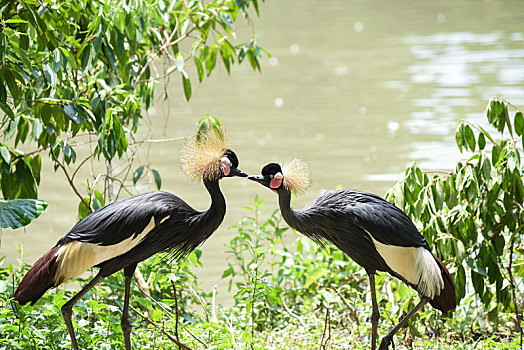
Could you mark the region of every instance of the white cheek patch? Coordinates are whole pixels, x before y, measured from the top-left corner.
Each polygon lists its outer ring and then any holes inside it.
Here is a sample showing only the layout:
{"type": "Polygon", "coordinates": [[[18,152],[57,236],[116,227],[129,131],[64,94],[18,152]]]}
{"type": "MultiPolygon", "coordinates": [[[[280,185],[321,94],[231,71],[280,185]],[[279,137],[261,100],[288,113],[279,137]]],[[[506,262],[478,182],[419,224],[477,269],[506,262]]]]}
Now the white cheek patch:
{"type": "Polygon", "coordinates": [[[408,282],[416,286],[420,293],[427,297],[432,298],[439,295],[444,285],[440,269],[437,263],[430,252],[423,247],[403,247],[384,244],[374,239],[368,232],[377,250],[390,269],[394,271],[408,282]]]}
{"type": "Polygon", "coordinates": [[[228,176],[230,172],[231,166],[232,163],[231,163],[230,159],[226,157],[222,157],[221,159],[221,163],[223,170],[224,176],[228,176]]]}
{"type": "MultiPolygon", "coordinates": [[[[155,226],[154,216],[150,222],[138,236],[134,235],[114,245],[104,246],[97,244],[75,241],[65,244],[59,248],[56,254],[58,263],[57,270],[55,277],[55,286],[65,281],[75,277],[87,270],[87,269],[110,259],[121,255],[127,252],[133,248],[144,239],[147,235],[155,226]]],[[[169,218],[168,215],[162,222],[169,218]]]]}

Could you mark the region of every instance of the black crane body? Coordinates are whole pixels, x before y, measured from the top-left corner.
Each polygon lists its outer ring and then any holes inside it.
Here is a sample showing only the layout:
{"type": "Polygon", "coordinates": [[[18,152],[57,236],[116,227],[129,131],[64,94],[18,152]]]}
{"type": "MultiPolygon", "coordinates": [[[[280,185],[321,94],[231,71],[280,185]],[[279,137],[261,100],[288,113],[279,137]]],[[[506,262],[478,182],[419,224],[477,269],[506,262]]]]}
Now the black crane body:
{"type": "MultiPolygon", "coordinates": [[[[418,291],[421,296],[421,302],[403,318],[381,341],[380,350],[386,350],[393,342],[393,336],[409,319],[416,312],[428,302],[434,307],[444,312],[454,309],[456,305],[455,286],[448,271],[441,261],[431,252],[427,242],[404,212],[375,194],[349,189],[326,191],[301,210],[293,210],[290,206],[291,194],[295,189],[292,181],[286,187],[286,177],[294,178],[293,170],[288,175],[279,164],[271,163],[263,167],[261,175],[249,176],[248,179],[256,181],[278,193],[281,213],[288,225],[320,244],[332,243],[365,269],[369,277],[372,300],[372,350],[376,348],[377,331],[379,315],[374,276],[377,270],[386,272],[400,279],[418,291]]],[[[293,160],[298,163],[290,168],[296,168],[301,160],[293,160]]],[[[305,171],[300,171],[300,176],[304,176],[305,171]]],[[[303,183],[310,183],[307,178],[303,183]]],[[[302,191],[306,188],[298,188],[302,191]]]]}
{"type": "Polygon", "coordinates": [[[200,176],[211,197],[211,204],[208,210],[201,212],[194,209],[177,196],[163,191],[158,191],[141,194],[120,200],[103,207],[85,217],[57,242],[55,246],[38,260],[22,279],[15,293],[14,299],[23,305],[29,302],[33,305],[48,289],[53,288],[93,267],[99,267],[98,274],[78,293],[62,307],[62,313],[74,348],[78,349],[71,318],[73,306],[80,298],[103,278],[123,269],[125,277],[124,307],[121,322],[126,350],[131,348],[130,336],[131,326],[128,315],[129,300],[131,279],[138,263],[159,252],[166,251],[176,260],[185,256],[211,236],[221,223],[226,213],[226,203],[219,186],[219,180],[224,177],[240,176],[247,177],[245,173],[238,169],[238,160],[234,152],[228,149],[221,149],[210,161],[207,156],[199,174],[188,174],[194,177],[200,176]]]}

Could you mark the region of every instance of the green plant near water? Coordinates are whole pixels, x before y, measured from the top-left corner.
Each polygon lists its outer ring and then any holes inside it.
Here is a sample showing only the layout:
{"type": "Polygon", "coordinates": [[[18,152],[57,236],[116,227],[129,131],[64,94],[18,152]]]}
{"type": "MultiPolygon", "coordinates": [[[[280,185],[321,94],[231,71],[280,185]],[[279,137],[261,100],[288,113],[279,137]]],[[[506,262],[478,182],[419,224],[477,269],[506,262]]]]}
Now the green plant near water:
{"type": "MultiPolygon", "coordinates": [[[[203,266],[200,261],[201,251],[197,248],[185,260],[173,265],[166,254],[158,254],[139,266],[149,288],[148,292],[140,291],[138,284],[132,288],[131,301],[133,322],[137,335],[133,341],[136,348],[155,349],[164,346],[172,346],[172,342],[166,334],[176,338],[176,330],[179,324],[189,324],[197,322],[206,322],[206,316],[201,317],[193,311],[201,307],[201,302],[209,297],[199,287],[191,267],[203,266]],[[163,332],[164,324],[170,332],[163,332]]],[[[11,300],[19,281],[30,266],[20,261],[19,267],[15,268],[13,264],[0,270],[0,348],[19,349],[58,349],[70,346],[70,341],[60,310],[63,305],[76,291],[60,288],[46,293],[34,306],[26,305],[22,307],[11,300]]],[[[123,274],[120,272],[108,277],[95,288],[87,293],[74,308],[73,321],[77,327],[79,346],[83,348],[94,348],[107,349],[123,347],[120,325],[124,279],[123,274]]],[[[77,280],[84,285],[91,277],[77,280]]]]}
{"type": "Polygon", "coordinates": [[[407,169],[405,178],[388,193],[388,198],[401,208],[418,223],[422,233],[437,253],[447,263],[456,285],[459,304],[468,304],[474,300],[482,307],[467,310],[472,312],[469,317],[474,325],[481,326],[491,324],[496,331],[499,326],[507,327],[507,322],[513,323],[515,331],[520,334],[522,345],[522,301],[524,297],[524,243],[522,231],[524,223],[524,190],[521,158],[524,130],[524,116],[519,108],[500,98],[492,98],[488,104],[486,111],[487,122],[495,131],[487,132],[489,128],[462,120],[457,129],[455,139],[461,152],[469,151],[468,160],[460,161],[451,172],[424,172],[415,163],[407,169]],[[501,312],[513,312],[503,316],[501,312]]]}
{"type": "Polygon", "coordinates": [[[238,290],[235,295],[235,307],[244,315],[244,319],[248,325],[240,338],[253,349],[254,340],[257,332],[264,328],[266,322],[271,319],[274,312],[272,306],[276,297],[271,285],[269,282],[272,275],[266,260],[269,254],[268,247],[273,246],[275,241],[281,238],[281,234],[285,229],[278,227],[279,221],[276,215],[276,210],[267,220],[261,220],[261,208],[263,202],[257,195],[249,207],[243,207],[250,211],[251,215],[244,217],[237,226],[230,227],[238,231],[227,247],[227,252],[231,254],[231,258],[227,268],[221,278],[229,278],[229,291],[235,279],[235,285],[238,290]]]}

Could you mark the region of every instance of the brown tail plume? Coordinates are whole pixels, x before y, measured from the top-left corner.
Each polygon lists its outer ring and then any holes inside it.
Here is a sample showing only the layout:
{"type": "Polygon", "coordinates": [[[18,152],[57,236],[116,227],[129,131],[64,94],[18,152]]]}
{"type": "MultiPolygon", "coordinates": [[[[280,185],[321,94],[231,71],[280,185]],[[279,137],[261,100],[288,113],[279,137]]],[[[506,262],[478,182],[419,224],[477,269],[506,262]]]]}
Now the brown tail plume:
{"type": "Polygon", "coordinates": [[[456,297],[455,286],[450,274],[448,270],[440,260],[432,253],[441,270],[442,276],[444,283],[444,287],[441,291],[440,295],[436,296],[431,300],[429,301],[432,306],[440,310],[445,313],[456,308],[456,297]]]}
{"type": "Polygon", "coordinates": [[[14,299],[22,305],[29,303],[33,304],[49,289],[56,286],[54,280],[57,268],[56,253],[60,247],[54,247],[40,258],[26,274],[22,279],[15,292],[14,299]]]}

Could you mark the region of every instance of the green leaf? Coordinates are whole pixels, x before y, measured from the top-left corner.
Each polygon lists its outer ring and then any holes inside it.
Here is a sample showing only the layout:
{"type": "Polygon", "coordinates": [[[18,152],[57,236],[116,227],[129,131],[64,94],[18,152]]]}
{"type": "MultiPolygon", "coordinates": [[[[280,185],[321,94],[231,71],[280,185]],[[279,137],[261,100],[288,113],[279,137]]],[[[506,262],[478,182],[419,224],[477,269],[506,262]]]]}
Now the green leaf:
{"type": "Polygon", "coordinates": [[[457,128],[455,134],[455,141],[461,153],[462,151],[464,146],[463,137],[464,132],[463,134],[464,125],[462,121],[457,128]]]}
{"type": "Polygon", "coordinates": [[[523,114],[519,111],[517,112],[516,113],[514,119],[514,125],[517,135],[522,136],[524,132],[524,118],[523,114]]]}
{"type": "Polygon", "coordinates": [[[479,150],[483,150],[485,148],[486,142],[485,137],[483,133],[480,133],[478,138],[478,142],[479,150]]]}
{"type": "Polygon", "coordinates": [[[307,276],[306,281],[304,287],[307,288],[318,280],[323,276],[329,272],[328,270],[318,267],[317,267],[307,276]]]}
{"type": "Polygon", "coordinates": [[[84,48],[81,55],[81,66],[83,70],[86,70],[91,58],[91,51],[92,53],[91,45],[87,44],[84,48]]]}
{"type": "Polygon", "coordinates": [[[2,228],[6,228],[10,227],[16,229],[27,225],[43,213],[49,204],[46,201],[34,199],[14,199],[0,202],[0,225],[2,228]]]}
{"type": "Polygon", "coordinates": [[[252,3],[258,16],[260,16],[258,1],[256,0],[252,0],[252,3]]]}
{"type": "Polygon", "coordinates": [[[215,48],[214,48],[209,51],[208,56],[206,60],[205,65],[207,73],[208,78],[209,77],[214,68],[216,64],[217,53],[217,49],[215,48]]]}
{"type": "Polygon", "coordinates": [[[505,240],[503,235],[500,234],[493,238],[493,245],[497,254],[497,255],[501,256],[504,252],[504,250],[505,240]]]}
{"type": "Polygon", "coordinates": [[[77,124],[81,124],[83,122],[83,118],[82,116],[75,107],[71,104],[67,104],[63,106],[59,106],[59,107],[70,120],[77,124]]]}
{"type": "Polygon", "coordinates": [[[184,92],[186,100],[189,101],[191,97],[192,92],[191,89],[191,83],[189,79],[184,76],[182,76],[182,80],[183,84],[184,92]]]}
{"type": "Polygon", "coordinates": [[[498,164],[500,155],[500,151],[499,147],[496,146],[498,145],[494,145],[492,149],[492,165],[495,166],[498,164]]]}
{"type": "Polygon", "coordinates": [[[151,318],[156,321],[161,321],[162,319],[162,312],[160,310],[156,309],[154,309],[151,313],[151,318]]]}
{"type": "Polygon", "coordinates": [[[478,261],[471,259],[473,258],[467,257],[466,260],[467,265],[475,272],[478,273],[478,274],[486,277],[487,275],[485,268],[481,265],[480,265],[478,261]]]}
{"type": "Polygon", "coordinates": [[[6,32],[0,32],[0,63],[3,64],[4,64],[5,60],[5,56],[7,45],[7,37],[5,33],[6,32]]]}
{"type": "Polygon", "coordinates": [[[198,267],[199,265],[198,259],[197,255],[193,252],[192,252],[188,255],[187,259],[191,262],[192,262],[195,267],[198,267]]]}
{"type": "Polygon", "coordinates": [[[28,23],[27,21],[20,19],[8,19],[4,21],[4,23],[9,24],[24,24],[28,23]]]}
{"type": "Polygon", "coordinates": [[[2,81],[0,81],[0,103],[6,107],[8,107],[7,103],[6,105],[7,99],[7,91],[2,81]]]}
{"type": "Polygon", "coordinates": [[[57,78],[56,73],[53,69],[51,65],[48,63],[43,63],[42,65],[42,69],[45,77],[48,83],[53,87],[55,87],[57,83],[57,78]]]}
{"type": "Polygon", "coordinates": [[[160,190],[162,182],[161,179],[160,175],[157,170],[153,169],[151,169],[152,175],[153,173],[154,180],[158,190],[160,190]]]}
{"type": "Polygon", "coordinates": [[[75,69],[77,68],[77,64],[76,60],[74,56],[71,52],[66,49],[62,47],[60,47],[60,49],[62,53],[69,63],[73,69],[75,69]]]}
{"type": "Polygon", "coordinates": [[[199,82],[202,82],[204,77],[204,69],[201,61],[195,56],[193,56],[194,61],[196,66],[199,80],[199,82]]]}
{"type": "Polygon", "coordinates": [[[13,103],[15,103],[15,106],[19,103],[20,91],[15,78],[15,77],[10,70],[5,69],[0,72],[4,73],[0,76],[3,76],[4,80],[8,87],[12,97],[13,97],[13,103]]]}
{"type": "Polygon", "coordinates": [[[63,62],[62,61],[62,55],[60,50],[58,49],[56,49],[53,54],[53,69],[56,74],[62,67],[63,62]]]}
{"type": "Polygon", "coordinates": [[[2,157],[6,163],[10,163],[11,157],[10,153],[8,149],[8,148],[3,145],[1,146],[0,147],[0,153],[2,157]]]}
{"type": "Polygon", "coordinates": [[[78,218],[79,220],[82,219],[88,215],[91,211],[90,207],[89,207],[84,204],[84,202],[88,205],[90,205],[90,199],[89,197],[85,197],[84,196],[84,201],[81,201],[80,202],[78,206],[78,218]]]}
{"type": "Polygon", "coordinates": [[[468,146],[470,150],[474,152],[475,150],[476,142],[474,133],[472,129],[469,125],[466,125],[465,128],[465,135],[464,135],[468,146]]]}
{"type": "Polygon", "coordinates": [[[474,289],[481,298],[484,294],[485,290],[485,285],[483,276],[473,271],[471,274],[471,277],[474,289]]]}
{"type": "Polygon", "coordinates": [[[513,149],[509,151],[508,156],[508,167],[510,170],[514,170],[516,167],[518,163],[518,158],[517,151],[513,149]]]}
{"type": "Polygon", "coordinates": [[[141,178],[145,167],[143,166],[139,166],[135,171],[133,175],[133,184],[136,185],[136,184],[140,178],[141,178]]]}

